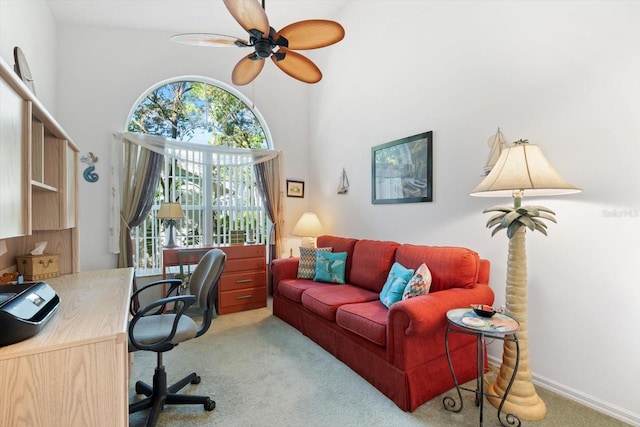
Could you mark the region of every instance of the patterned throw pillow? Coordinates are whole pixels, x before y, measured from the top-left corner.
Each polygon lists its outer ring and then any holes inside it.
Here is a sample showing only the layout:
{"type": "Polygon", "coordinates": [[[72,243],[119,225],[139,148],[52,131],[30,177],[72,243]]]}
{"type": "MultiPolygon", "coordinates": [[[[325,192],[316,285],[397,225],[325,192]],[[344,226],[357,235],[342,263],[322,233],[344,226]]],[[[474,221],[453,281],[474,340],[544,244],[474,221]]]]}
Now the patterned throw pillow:
{"type": "Polygon", "coordinates": [[[408,269],[396,261],[392,266],[385,283],[379,295],[380,300],[386,307],[390,307],[394,303],[400,301],[402,298],[403,292],[408,282],[414,273],[414,269],[408,269]]]}
{"type": "Polygon", "coordinates": [[[315,277],[316,269],[316,251],[331,252],[333,247],[316,248],[310,247],[299,247],[300,255],[297,274],[297,278],[306,279],[312,279],[315,277]]]}
{"type": "Polygon", "coordinates": [[[432,281],[432,276],[429,269],[424,262],[416,271],[405,288],[402,297],[403,300],[430,293],[429,292],[432,281]]]}
{"type": "Polygon", "coordinates": [[[346,252],[340,252],[336,253],[317,251],[316,254],[316,273],[314,277],[315,281],[343,284],[345,283],[345,274],[347,254],[346,252]]]}

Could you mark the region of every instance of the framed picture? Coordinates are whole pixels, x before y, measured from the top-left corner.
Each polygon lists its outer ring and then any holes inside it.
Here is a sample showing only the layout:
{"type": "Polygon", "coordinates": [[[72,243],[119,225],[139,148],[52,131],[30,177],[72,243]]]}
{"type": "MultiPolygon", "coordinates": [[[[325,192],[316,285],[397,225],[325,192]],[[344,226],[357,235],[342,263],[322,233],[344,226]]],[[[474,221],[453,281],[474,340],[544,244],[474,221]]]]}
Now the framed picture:
{"type": "Polygon", "coordinates": [[[372,147],[372,204],[428,202],[432,202],[432,131],[423,133],[372,147]]]}
{"type": "Polygon", "coordinates": [[[304,181],[286,180],[287,188],[287,197],[294,197],[303,198],[304,196],[304,181]]]}

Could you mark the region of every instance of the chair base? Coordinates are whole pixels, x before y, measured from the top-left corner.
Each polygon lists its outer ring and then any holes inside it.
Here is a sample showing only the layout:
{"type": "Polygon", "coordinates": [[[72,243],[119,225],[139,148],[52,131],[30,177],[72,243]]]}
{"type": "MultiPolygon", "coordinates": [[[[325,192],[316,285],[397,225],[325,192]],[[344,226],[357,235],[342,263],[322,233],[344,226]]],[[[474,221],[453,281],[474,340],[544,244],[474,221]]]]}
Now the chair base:
{"type": "Polygon", "coordinates": [[[189,383],[194,384],[200,383],[201,379],[196,373],[192,373],[179,381],[168,387],[166,381],[167,377],[163,364],[156,367],[153,379],[153,387],[141,381],[136,382],[135,389],[137,394],[143,394],[147,397],[139,401],[134,402],[129,405],[129,413],[131,414],[145,409],[152,408],[147,423],[147,427],[155,426],[161,412],[165,404],[202,404],[205,410],[210,411],[214,410],[216,405],[214,401],[209,397],[205,396],[178,394],[177,392],[189,383]]]}

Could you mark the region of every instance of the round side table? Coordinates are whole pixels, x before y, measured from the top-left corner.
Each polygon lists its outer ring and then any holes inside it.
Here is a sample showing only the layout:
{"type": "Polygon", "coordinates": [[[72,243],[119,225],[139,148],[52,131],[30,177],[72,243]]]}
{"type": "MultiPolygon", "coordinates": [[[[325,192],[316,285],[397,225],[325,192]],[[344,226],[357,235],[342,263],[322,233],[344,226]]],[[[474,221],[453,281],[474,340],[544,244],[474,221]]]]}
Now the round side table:
{"type": "Polygon", "coordinates": [[[448,321],[445,339],[445,346],[448,364],[454,381],[459,401],[459,405],[453,397],[447,396],[442,400],[446,411],[461,412],[463,405],[461,390],[475,392],[475,404],[480,407],[479,423],[482,427],[483,419],[483,410],[484,396],[489,394],[484,391],[484,383],[483,379],[486,356],[486,338],[497,339],[504,341],[514,342],[516,347],[516,361],[514,371],[503,396],[490,396],[502,399],[498,408],[498,419],[503,427],[521,426],[519,418],[513,414],[502,415],[502,408],[517,374],[520,354],[520,349],[516,333],[520,327],[519,323],[513,318],[501,313],[496,313],[491,318],[478,316],[471,308],[460,308],[447,311],[446,316],[448,321]],[[477,367],[476,390],[460,386],[456,377],[449,350],[449,333],[462,333],[476,336],[476,349],[477,367]]]}

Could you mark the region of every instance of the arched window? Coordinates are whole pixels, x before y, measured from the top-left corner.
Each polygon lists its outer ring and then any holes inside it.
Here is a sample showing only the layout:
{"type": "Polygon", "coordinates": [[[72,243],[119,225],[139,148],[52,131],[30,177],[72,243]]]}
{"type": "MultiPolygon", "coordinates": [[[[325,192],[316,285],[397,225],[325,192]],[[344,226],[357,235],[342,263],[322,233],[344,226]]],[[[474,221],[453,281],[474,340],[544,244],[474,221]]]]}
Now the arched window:
{"type": "MultiPolygon", "coordinates": [[[[176,222],[176,243],[180,246],[223,244],[231,243],[231,231],[239,231],[259,243],[266,243],[269,222],[256,183],[253,167],[242,162],[220,164],[198,161],[204,154],[190,147],[187,153],[179,159],[165,157],[165,163],[153,208],[145,222],[132,231],[135,251],[134,261],[139,275],[159,273],[161,266],[161,249],[168,239],[168,228],[155,216],[162,202],[178,202],[181,206],[186,219],[176,222]]],[[[234,89],[211,79],[191,77],[161,81],[137,100],[129,115],[127,131],[161,136],[196,144],[245,149],[271,149],[271,138],[263,119],[246,98],[234,89]]]]}

